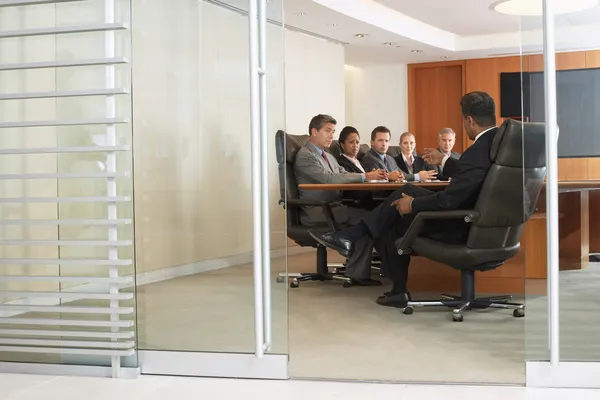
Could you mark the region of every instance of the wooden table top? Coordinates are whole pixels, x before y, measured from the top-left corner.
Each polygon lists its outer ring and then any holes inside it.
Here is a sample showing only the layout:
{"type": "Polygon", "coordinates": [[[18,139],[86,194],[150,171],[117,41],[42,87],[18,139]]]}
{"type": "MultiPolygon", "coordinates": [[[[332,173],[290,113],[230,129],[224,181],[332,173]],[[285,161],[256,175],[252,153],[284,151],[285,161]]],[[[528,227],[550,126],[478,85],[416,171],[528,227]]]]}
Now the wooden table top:
{"type": "MultiPolygon", "coordinates": [[[[360,183],[338,184],[302,184],[298,185],[300,189],[309,190],[329,190],[327,191],[340,190],[365,191],[394,190],[398,189],[407,184],[402,182],[389,182],[387,183],[360,183]]],[[[564,180],[559,182],[559,191],[565,191],[596,190],[600,190],[600,180],[564,180]]],[[[427,182],[409,183],[413,185],[433,189],[441,189],[447,187],[450,182],[442,181],[436,182],[427,182]]]]}

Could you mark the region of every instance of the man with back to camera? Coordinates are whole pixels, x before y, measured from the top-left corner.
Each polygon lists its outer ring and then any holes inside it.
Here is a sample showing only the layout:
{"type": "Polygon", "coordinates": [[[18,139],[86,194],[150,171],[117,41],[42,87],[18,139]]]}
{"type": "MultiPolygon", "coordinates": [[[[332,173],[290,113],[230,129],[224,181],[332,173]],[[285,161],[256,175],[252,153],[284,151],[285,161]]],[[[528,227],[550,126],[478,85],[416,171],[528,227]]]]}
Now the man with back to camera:
{"type": "MultiPolygon", "coordinates": [[[[452,151],[455,144],[456,138],[456,134],[452,128],[442,128],[438,133],[438,146],[437,150],[444,155],[446,155],[454,159],[459,159],[461,155],[459,153],[452,151]]],[[[447,180],[447,177],[443,177],[441,168],[438,166],[436,166],[436,171],[441,180],[447,180]]]]}
{"type": "MultiPolygon", "coordinates": [[[[354,243],[367,236],[377,242],[383,262],[389,266],[389,276],[393,284],[392,290],[377,299],[379,305],[404,308],[411,297],[407,289],[408,269],[411,255],[398,255],[394,242],[405,233],[417,213],[424,211],[440,211],[473,208],[476,202],[483,183],[492,164],[489,156],[492,143],[497,131],[494,101],[486,92],[472,92],[463,96],[460,103],[464,126],[469,138],[475,142],[457,160],[434,149],[426,149],[423,159],[432,165],[440,165],[444,174],[453,178],[444,191],[434,192],[408,184],[394,192],[379,206],[365,216],[359,224],[337,232],[323,233],[311,232],[312,236],[322,244],[337,251],[343,255],[352,255],[355,251],[354,243]]],[[[454,220],[430,220],[425,223],[420,235],[446,243],[466,243],[470,226],[462,219],[454,220]]]]}
{"type": "Polygon", "coordinates": [[[387,155],[391,133],[387,127],[383,126],[378,126],[371,132],[371,149],[362,157],[361,162],[364,169],[368,171],[375,169],[383,169],[387,171],[389,180],[392,181],[397,181],[404,178],[403,174],[393,157],[387,155]]]}
{"type": "MultiPolygon", "coordinates": [[[[379,180],[387,178],[387,173],[380,169],[372,170],[365,173],[350,173],[340,166],[335,158],[324,150],[332,144],[337,122],[334,118],[328,115],[319,114],[311,119],[309,126],[309,141],[298,151],[294,163],[294,174],[298,184],[331,184],[358,183],[370,180],[379,180]]],[[[361,286],[380,286],[381,281],[370,279],[373,242],[370,238],[366,237],[356,241],[357,252],[347,256],[346,271],[346,276],[352,279],[353,284],[361,286]]],[[[357,224],[367,211],[362,209],[342,205],[331,207],[336,223],[357,224]]],[[[301,220],[303,225],[309,226],[322,225],[327,223],[321,206],[307,206],[301,208],[301,220]]],[[[316,200],[329,202],[342,200],[341,191],[316,191],[299,189],[299,195],[300,199],[316,200]]]]}

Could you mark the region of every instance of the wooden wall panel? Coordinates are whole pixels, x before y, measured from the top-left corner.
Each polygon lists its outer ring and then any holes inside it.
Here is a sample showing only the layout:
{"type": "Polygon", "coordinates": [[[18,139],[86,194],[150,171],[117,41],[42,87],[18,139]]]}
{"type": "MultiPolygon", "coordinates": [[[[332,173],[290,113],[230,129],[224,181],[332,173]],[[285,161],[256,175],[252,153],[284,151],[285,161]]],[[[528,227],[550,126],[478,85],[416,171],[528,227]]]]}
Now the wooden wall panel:
{"type": "MultiPolygon", "coordinates": [[[[409,131],[415,134],[419,153],[425,147],[437,147],[437,132],[444,127],[450,127],[458,133],[462,132],[462,120],[460,113],[459,103],[463,93],[463,85],[462,81],[463,71],[462,65],[444,65],[425,68],[415,68],[409,74],[412,79],[412,83],[409,87],[409,98],[413,106],[409,114],[409,131]]],[[[462,152],[462,141],[455,146],[455,151],[462,152]]]]}
{"type": "Polygon", "coordinates": [[[589,51],[585,52],[585,67],[588,68],[600,68],[600,50],[596,50],[594,51],[589,51]]]}
{"type": "MultiPolygon", "coordinates": [[[[500,120],[500,72],[518,72],[527,68],[527,60],[517,56],[515,57],[493,58],[466,60],[466,76],[465,93],[476,91],[484,91],[490,94],[497,104],[496,115],[499,122],[500,120]]],[[[464,135],[464,146],[465,150],[471,143],[466,135],[464,135]]]]}
{"type": "MultiPolygon", "coordinates": [[[[586,52],[570,52],[566,53],[560,53],[556,54],[556,70],[566,70],[586,68],[586,52]]],[[[528,71],[531,72],[543,71],[543,55],[531,55],[527,56],[528,62],[528,71]]]]}

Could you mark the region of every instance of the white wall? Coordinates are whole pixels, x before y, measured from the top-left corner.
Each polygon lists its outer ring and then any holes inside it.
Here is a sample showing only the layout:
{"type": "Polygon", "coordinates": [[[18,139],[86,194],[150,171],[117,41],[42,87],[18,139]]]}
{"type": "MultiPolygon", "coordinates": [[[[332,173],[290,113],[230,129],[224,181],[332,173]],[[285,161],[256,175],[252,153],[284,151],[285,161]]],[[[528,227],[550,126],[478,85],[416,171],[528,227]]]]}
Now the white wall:
{"type": "Polygon", "coordinates": [[[307,133],[310,119],[320,113],[332,115],[338,122],[338,131],[345,125],[345,98],[344,63],[345,57],[344,46],[300,33],[286,30],[286,64],[285,68],[286,78],[286,122],[287,132],[295,134],[307,133]]]}
{"type": "Polygon", "coordinates": [[[396,145],[401,134],[408,129],[407,65],[403,64],[397,65],[373,66],[363,68],[345,65],[345,92],[346,124],[353,126],[358,129],[363,143],[369,143],[370,133],[376,126],[383,125],[388,127],[392,133],[392,144],[396,145]]]}
{"type": "MultiPolygon", "coordinates": [[[[250,136],[248,21],[247,17],[209,3],[192,0],[178,0],[176,8],[167,0],[148,2],[134,0],[133,17],[134,146],[136,150],[135,163],[137,272],[145,272],[252,252],[252,202],[250,136]]],[[[272,249],[286,246],[284,209],[278,204],[280,192],[274,142],[276,130],[283,129],[295,133],[305,133],[311,117],[318,113],[331,113],[343,123],[344,107],[344,47],[296,32],[285,31],[280,27],[268,24],[267,35],[268,52],[267,67],[270,206],[272,249]]]]}

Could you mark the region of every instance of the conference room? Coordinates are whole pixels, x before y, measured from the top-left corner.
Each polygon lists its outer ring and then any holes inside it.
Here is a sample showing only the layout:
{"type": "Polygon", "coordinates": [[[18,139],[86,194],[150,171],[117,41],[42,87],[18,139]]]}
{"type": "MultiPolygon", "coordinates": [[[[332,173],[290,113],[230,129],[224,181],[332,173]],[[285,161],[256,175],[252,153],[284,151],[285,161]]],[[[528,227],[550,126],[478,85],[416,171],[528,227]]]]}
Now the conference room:
{"type": "Polygon", "coordinates": [[[557,0],[545,28],[541,2],[467,0],[458,4],[437,0],[404,3],[393,0],[273,0],[269,1],[215,0],[0,1],[0,161],[2,166],[0,290],[0,368],[38,373],[53,365],[66,374],[78,365],[78,373],[120,376],[148,374],[273,379],[315,379],[402,382],[479,383],[549,386],[591,386],[585,377],[600,369],[600,320],[595,292],[600,279],[600,227],[600,141],[595,129],[600,123],[600,7],[597,1],[557,0]],[[408,185],[443,193],[460,179],[338,183],[298,183],[294,167],[298,151],[309,144],[311,118],[324,113],[336,119],[334,141],[320,151],[341,158],[338,137],[344,126],[355,127],[360,137],[359,160],[370,151],[372,130],[382,125],[390,130],[388,156],[401,160],[400,135],[410,131],[419,157],[441,146],[440,131],[454,132],[450,163],[457,163],[478,141],[460,101],[471,92],[485,92],[493,99],[496,139],[490,143],[488,165],[473,209],[415,213],[417,218],[454,218],[468,225],[469,239],[457,244],[426,241],[415,229],[395,249],[411,256],[408,280],[411,302],[403,307],[383,307],[376,301],[393,287],[379,254],[369,252],[371,279],[382,285],[360,285],[345,275],[347,259],[313,238],[309,231],[325,232],[347,227],[328,218],[328,204],[309,204],[323,210],[324,223],[317,227],[302,224],[302,192],[356,192],[372,195],[377,204],[408,185]]]}

